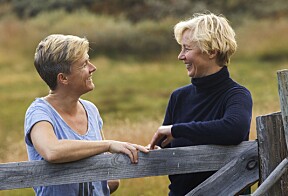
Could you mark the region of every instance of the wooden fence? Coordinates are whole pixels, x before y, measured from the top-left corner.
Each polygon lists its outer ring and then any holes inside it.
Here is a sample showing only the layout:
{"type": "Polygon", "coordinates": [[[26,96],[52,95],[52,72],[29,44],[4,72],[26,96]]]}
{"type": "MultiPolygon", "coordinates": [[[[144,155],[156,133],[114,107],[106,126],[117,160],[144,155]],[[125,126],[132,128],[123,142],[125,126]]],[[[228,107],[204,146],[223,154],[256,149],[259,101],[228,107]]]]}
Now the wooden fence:
{"type": "Polygon", "coordinates": [[[139,153],[139,160],[138,164],[131,164],[127,156],[120,154],[100,155],[74,162],[62,164],[52,164],[45,161],[21,162],[0,164],[0,189],[10,189],[61,184],[85,182],[102,180],[132,178],[136,178],[150,176],[177,174],[193,172],[213,171],[220,170],[208,180],[216,187],[211,187],[204,184],[200,190],[195,191],[200,192],[206,191],[210,192],[211,188],[219,193],[228,192],[235,194],[245,187],[250,184],[258,180],[258,153],[256,141],[248,141],[235,146],[224,146],[208,145],[154,150],[147,154],[139,153]]]}
{"type": "Polygon", "coordinates": [[[260,185],[258,189],[251,195],[255,196],[262,195],[269,196],[280,195],[287,195],[288,191],[288,176],[286,170],[288,162],[287,156],[288,126],[288,107],[286,108],[288,101],[288,72],[284,70],[277,73],[279,82],[279,91],[281,107],[281,112],[274,113],[257,117],[256,120],[257,136],[258,140],[243,142],[241,144],[232,146],[206,145],[156,150],[151,151],[148,154],[140,153],[138,164],[131,164],[129,159],[126,155],[118,154],[104,154],[95,156],[75,162],[60,164],[54,164],[43,161],[24,162],[4,163],[0,164],[0,190],[16,189],[37,186],[43,186],[85,182],[114,179],[137,178],[151,176],[166,175],[210,171],[215,171],[217,172],[186,195],[203,195],[207,196],[224,195],[237,195],[242,190],[258,181],[260,185]]]}

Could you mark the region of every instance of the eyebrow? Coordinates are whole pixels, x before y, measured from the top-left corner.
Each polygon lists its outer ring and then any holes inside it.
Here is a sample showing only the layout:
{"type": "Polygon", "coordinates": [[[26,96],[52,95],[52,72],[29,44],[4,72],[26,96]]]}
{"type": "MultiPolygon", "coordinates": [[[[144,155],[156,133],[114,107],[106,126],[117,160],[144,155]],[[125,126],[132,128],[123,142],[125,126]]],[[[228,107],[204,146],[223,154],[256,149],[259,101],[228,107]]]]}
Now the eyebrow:
{"type": "Polygon", "coordinates": [[[193,48],[193,46],[185,44],[182,44],[182,47],[187,48],[193,48]]]}

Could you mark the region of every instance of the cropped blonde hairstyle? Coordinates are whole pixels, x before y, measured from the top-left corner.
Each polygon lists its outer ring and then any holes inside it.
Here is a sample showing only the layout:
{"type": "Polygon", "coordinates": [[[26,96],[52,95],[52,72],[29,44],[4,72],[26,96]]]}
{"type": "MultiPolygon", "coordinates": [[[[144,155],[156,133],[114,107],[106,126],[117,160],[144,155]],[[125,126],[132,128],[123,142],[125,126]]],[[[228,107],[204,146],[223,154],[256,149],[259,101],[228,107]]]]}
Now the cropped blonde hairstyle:
{"type": "Polygon", "coordinates": [[[60,73],[70,74],[70,69],[71,65],[82,58],[89,50],[89,43],[87,39],[71,35],[52,34],[42,40],[37,46],[34,58],[34,65],[40,76],[44,80],[51,90],[55,90],[57,86],[57,75],[60,73]]]}
{"type": "Polygon", "coordinates": [[[191,41],[196,42],[203,53],[204,52],[210,54],[211,51],[218,51],[217,60],[217,64],[220,66],[228,65],[230,61],[230,57],[234,54],[237,48],[237,44],[235,38],[235,32],[229,24],[228,20],[223,16],[217,16],[213,13],[205,14],[197,14],[199,13],[193,15],[193,18],[185,21],[182,21],[175,25],[174,30],[174,34],[177,41],[180,45],[184,31],[190,30],[191,34],[191,41]]]}

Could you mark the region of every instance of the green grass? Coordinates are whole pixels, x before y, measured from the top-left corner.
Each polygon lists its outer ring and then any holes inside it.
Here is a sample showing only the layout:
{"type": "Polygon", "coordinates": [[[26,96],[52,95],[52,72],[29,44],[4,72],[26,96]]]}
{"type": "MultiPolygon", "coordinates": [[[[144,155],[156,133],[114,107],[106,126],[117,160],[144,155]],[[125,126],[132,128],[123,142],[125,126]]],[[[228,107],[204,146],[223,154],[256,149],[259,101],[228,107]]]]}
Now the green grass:
{"type": "MultiPolygon", "coordinates": [[[[92,77],[95,84],[95,90],[82,97],[95,103],[99,109],[104,121],[104,130],[106,138],[132,142],[144,145],[148,144],[153,134],[161,124],[170,93],[177,87],[190,83],[183,63],[177,60],[177,52],[167,55],[155,53],[153,59],[138,58],[134,56],[121,56],[120,51],[117,58],[111,58],[103,56],[94,56],[91,61],[97,66],[98,70],[92,77]]],[[[0,42],[0,108],[0,162],[25,161],[27,157],[23,137],[23,127],[25,111],[35,97],[46,96],[48,89],[38,76],[33,66],[33,52],[40,39],[52,32],[78,34],[85,29],[88,35],[92,35],[96,28],[72,28],[76,24],[85,24],[85,19],[90,24],[101,19],[89,18],[85,12],[82,20],[79,14],[67,16],[62,13],[42,15],[30,21],[20,21],[12,16],[0,19],[0,29],[1,33],[0,42]],[[61,15],[66,22],[53,26],[52,24],[61,15]]],[[[247,23],[236,29],[239,40],[239,50],[232,60],[229,69],[232,77],[251,91],[254,103],[251,130],[251,139],[255,139],[255,120],[257,116],[280,110],[278,97],[276,71],[288,68],[288,60],[283,57],[265,59],[268,55],[284,54],[288,47],[283,43],[287,38],[286,28],[287,20],[282,20],[271,27],[271,21],[253,22],[247,23]],[[268,40],[262,37],[270,35],[268,40]]],[[[120,189],[113,195],[167,195],[167,187],[169,183],[166,176],[158,177],[122,180],[120,189]]],[[[18,189],[20,190],[1,191],[0,195],[33,195],[33,191],[29,189],[18,189]]],[[[123,21],[126,32],[131,27],[123,21]]],[[[109,23],[114,24],[113,20],[108,19],[109,23]]],[[[104,24],[106,18],[101,18],[104,24]]]]}

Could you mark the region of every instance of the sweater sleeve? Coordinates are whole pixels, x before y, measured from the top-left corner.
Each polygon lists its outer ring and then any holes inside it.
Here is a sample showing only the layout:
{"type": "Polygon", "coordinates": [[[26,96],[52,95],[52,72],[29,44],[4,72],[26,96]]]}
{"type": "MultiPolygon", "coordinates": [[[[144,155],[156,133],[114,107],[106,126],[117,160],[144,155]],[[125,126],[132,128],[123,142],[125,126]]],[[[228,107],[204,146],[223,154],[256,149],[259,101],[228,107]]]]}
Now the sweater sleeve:
{"type": "MultiPolygon", "coordinates": [[[[172,113],[171,108],[172,106],[171,102],[172,98],[172,95],[171,95],[169,100],[168,105],[166,109],[166,111],[163,123],[162,125],[171,125],[172,123],[172,113]]],[[[161,144],[166,138],[166,137],[164,138],[157,143],[158,146],[161,146],[161,144]]],[[[170,148],[171,146],[170,142],[169,144],[165,145],[167,146],[162,146],[162,148],[170,148]]]]}
{"type": "Polygon", "coordinates": [[[166,111],[163,123],[161,124],[164,125],[171,125],[173,123],[172,112],[172,107],[173,103],[172,105],[173,93],[170,97],[167,108],[166,107],[166,111]]]}
{"type": "Polygon", "coordinates": [[[248,139],[250,128],[251,119],[252,113],[252,100],[251,95],[249,91],[244,89],[239,89],[230,93],[226,100],[225,106],[225,111],[223,117],[220,119],[208,121],[203,121],[183,123],[174,124],[172,128],[172,136],[175,138],[179,138],[183,137],[191,141],[196,144],[210,144],[229,145],[233,145],[238,144],[248,139]]]}

